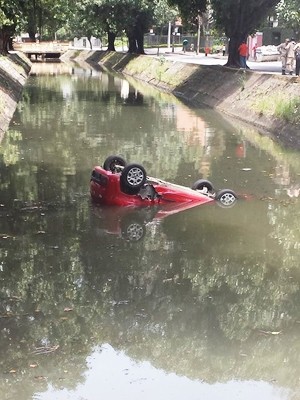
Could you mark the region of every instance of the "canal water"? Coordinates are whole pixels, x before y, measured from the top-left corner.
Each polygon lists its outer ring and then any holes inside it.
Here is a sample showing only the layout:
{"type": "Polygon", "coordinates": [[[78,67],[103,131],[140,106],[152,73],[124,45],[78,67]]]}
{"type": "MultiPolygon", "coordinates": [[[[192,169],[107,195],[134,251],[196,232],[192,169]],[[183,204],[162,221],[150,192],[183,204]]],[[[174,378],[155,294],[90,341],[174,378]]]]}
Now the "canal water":
{"type": "Polygon", "coordinates": [[[33,68],[13,119],[0,147],[0,376],[0,400],[91,400],[95,399],[218,400],[237,399],[300,400],[300,237],[299,222],[300,162],[299,151],[283,148],[251,127],[226,119],[210,109],[194,109],[170,95],[105,71],[58,64],[36,63],[33,68]],[[230,188],[240,195],[238,202],[230,209],[211,203],[163,217],[155,207],[136,210],[95,206],[89,197],[89,181],[93,165],[101,165],[109,155],[121,155],[128,161],[142,164],[149,175],[189,187],[199,178],[209,179],[216,188],[230,188]],[[139,234],[131,236],[128,232],[134,222],[139,234]]]}

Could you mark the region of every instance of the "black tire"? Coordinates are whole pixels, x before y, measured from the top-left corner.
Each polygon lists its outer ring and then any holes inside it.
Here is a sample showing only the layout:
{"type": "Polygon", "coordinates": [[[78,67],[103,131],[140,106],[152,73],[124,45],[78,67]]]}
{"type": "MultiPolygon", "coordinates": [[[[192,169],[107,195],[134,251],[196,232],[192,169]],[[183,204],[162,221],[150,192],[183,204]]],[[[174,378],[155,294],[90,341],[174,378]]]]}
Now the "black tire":
{"type": "Polygon", "coordinates": [[[207,180],[203,179],[199,179],[193,184],[192,189],[195,190],[201,190],[201,191],[205,189],[209,192],[207,193],[214,193],[214,188],[211,182],[207,180]]]}
{"type": "Polygon", "coordinates": [[[218,191],[215,198],[218,202],[220,206],[225,208],[229,208],[235,205],[236,201],[237,201],[238,197],[235,192],[229,189],[223,189],[219,191],[218,191]]]}
{"type": "Polygon", "coordinates": [[[110,171],[114,173],[120,172],[121,169],[117,167],[119,166],[124,167],[126,166],[126,162],[122,157],[113,155],[114,156],[109,156],[104,162],[103,167],[105,170],[110,171]]]}
{"type": "Polygon", "coordinates": [[[133,191],[137,191],[143,186],[146,181],[147,177],[144,167],[138,164],[129,164],[124,167],[124,168],[121,174],[120,180],[121,182],[121,186],[127,190],[128,188],[131,192],[133,191]]]}

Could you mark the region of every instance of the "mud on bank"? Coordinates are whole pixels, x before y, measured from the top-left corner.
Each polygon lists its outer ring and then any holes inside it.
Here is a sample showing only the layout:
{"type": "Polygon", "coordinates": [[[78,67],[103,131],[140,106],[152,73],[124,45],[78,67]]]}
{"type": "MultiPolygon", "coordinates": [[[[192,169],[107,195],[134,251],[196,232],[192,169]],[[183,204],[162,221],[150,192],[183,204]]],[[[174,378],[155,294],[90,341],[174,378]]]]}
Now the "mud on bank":
{"type": "Polygon", "coordinates": [[[23,87],[26,81],[31,68],[31,62],[21,53],[14,53],[7,56],[8,57],[0,56],[0,144],[4,134],[8,127],[21,95],[23,87]]]}
{"type": "Polygon", "coordinates": [[[300,148],[300,77],[282,76],[227,68],[220,66],[208,66],[167,61],[163,56],[155,57],[144,55],[133,55],[115,52],[89,51],[84,50],[76,51],[71,50],[63,55],[63,60],[71,60],[81,63],[86,63],[94,67],[100,65],[131,76],[144,81],[161,89],[170,92],[189,103],[196,105],[204,105],[215,108],[220,112],[241,120],[257,127],[261,132],[269,135],[286,146],[300,148]]]}

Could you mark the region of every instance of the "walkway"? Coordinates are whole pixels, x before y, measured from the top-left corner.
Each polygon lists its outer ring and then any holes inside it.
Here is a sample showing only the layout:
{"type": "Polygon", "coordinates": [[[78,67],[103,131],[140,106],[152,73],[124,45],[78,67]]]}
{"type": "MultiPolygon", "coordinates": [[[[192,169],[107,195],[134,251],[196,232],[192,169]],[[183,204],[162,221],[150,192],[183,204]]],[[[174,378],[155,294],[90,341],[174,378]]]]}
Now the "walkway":
{"type": "MultiPolygon", "coordinates": [[[[227,56],[217,55],[219,54],[214,54],[206,56],[202,52],[198,55],[194,52],[183,52],[176,47],[174,53],[172,51],[165,48],[160,48],[159,50],[160,56],[164,56],[166,59],[180,62],[207,65],[224,65],[227,61],[227,56]]],[[[275,74],[281,74],[281,61],[265,61],[263,62],[247,61],[247,64],[252,71],[275,74]]],[[[150,49],[146,49],[145,53],[150,55],[157,56],[157,48],[150,49]]]]}

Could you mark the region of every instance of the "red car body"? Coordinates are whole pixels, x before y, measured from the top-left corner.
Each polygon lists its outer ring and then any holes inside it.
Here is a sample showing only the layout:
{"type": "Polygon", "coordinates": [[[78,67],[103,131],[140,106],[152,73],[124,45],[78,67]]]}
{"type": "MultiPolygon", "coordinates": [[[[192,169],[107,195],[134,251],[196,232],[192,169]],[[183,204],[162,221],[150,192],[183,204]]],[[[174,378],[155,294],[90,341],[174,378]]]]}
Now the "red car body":
{"type": "Polygon", "coordinates": [[[172,205],[177,204],[174,208],[178,211],[178,204],[184,205],[184,209],[196,206],[202,204],[214,201],[214,199],[207,194],[182,186],[173,184],[157,179],[151,178],[147,178],[147,183],[141,188],[137,194],[128,194],[121,190],[120,174],[108,171],[97,165],[93,171],[90,186],[90,191],[92,199],[97,202],[107,205],[126,206],[136,206],[167,205],[167,209],[172,210],[172,205]],[[154,195],[151,195],[152,189],[154,189],[154,195]]]}
{"type": "Polygon", "coordinates": [[[90,190],[91,196],[94,201],[104,205],[126,207],[130,206],[135,207],[146,207],[155,205],[160,207],[162,212],[170,214],[186,209],[218,200],[224,207],[232,206],[235,202],[237,197],[233,191],[229,189],[224,189],[217,192],[209,181],[200,179],[190,188],[168,182],[147,176],[144,167],[138,164],[127,164],[124,159],[118,156],[110,156],[105,161],[103,167],[99,166],[95,166],[92,172],[90,183],[90,190]]]}

